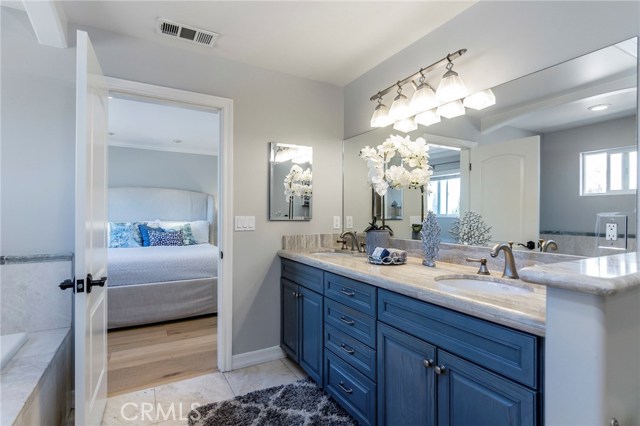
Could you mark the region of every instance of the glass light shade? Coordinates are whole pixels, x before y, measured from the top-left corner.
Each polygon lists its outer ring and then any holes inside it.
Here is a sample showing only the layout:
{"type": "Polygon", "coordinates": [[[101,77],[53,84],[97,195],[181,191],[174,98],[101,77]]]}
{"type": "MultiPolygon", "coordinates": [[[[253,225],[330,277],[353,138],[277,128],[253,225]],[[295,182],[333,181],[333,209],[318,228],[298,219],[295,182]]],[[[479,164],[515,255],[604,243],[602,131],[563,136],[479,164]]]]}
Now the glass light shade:
{"type": "Polygon", "coordinates": [[[489,89],[473,94],[465,98],[463,102],[463,106],[477,110],[481,110],[487,107],[494,105],[496,102],[495,96],[490,88],[489,89]]]}
{"type": "Polygon", "coordinates": [[[411,109],[415,113],[420,113],[437,107],[440,103],[437,99],[433,90],[428,84],[424,83],[417,88],[412,97],[410,104],[411,109]]]}
{"type": "Polygon", "coordinates": [[[386,105],[382,104],[378,104],[376,107],[370,122],[371,127],[385,127],[393,123],[393,121],[389,115],[389,109],[386,105]]]}
{"type": "Polygon", "coordinates": [[[457,100],[440,106],[437,108],[437,112],[439,115],[449,119],[452,118],[466,114],[465,113],[465,109],[461,100],[457,100]]]}
{"type": "Polygon", "coordinates": [[[393,129],[400,131],[404,133],[408,133],[412,131],[417,129],[418,126],[416,122],[413,117],[409,117],[395,122],[393,129]]]}
{"type": "Polygon", "coordinates": [[[405,119],[413,115],[408,99],[403,94],[399,93],[394,100],[392,104],[390,109],[389,114],[392,120],[397,122],[397,121],[405,119]]]}
{"type": "Polygon", "coordinates": [[[436,96],[439,101],[445,103],[466,97],[468,94],[468,90],[456,72],[452,70],[448,70],[444,75],[436,91],[436,96]]]}
{"type": "Polygon", "coordinates": [[[415,116],[415,121],[419,124],[426,126],[429,126],[433,124],[437,123],[441,121],[440,115],[438,113],[435,109],[431,109],[423,112],[415,116]]]}

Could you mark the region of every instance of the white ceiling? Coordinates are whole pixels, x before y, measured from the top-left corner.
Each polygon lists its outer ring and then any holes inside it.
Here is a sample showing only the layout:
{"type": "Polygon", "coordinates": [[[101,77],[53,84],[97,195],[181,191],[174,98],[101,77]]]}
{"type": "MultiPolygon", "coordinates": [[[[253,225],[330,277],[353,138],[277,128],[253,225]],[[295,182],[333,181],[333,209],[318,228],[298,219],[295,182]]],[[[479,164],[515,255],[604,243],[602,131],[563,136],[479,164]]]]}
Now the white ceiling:
{"type": "Polygon", "coordinates": [[[100,28],[198,52],[204,55],[215,55],[236,61],[340,86],[345,85],[449,20],[475,3],[475,1],[62,1],[64,11],[69,22],[100,28]],[[187,42],[158,35],[155,30],[157,17],[219,33],[220,37],[213,48],[192,45],[187,42]]]}
{"type": "Polygon", "coordinates": [[[207,155],[219,155],[220,130],[219,115],[216,111],[206,111],[165,104],[157,104],[144,101],[114,97],[109,99],[109,145],[134,148],[207,155]]]}

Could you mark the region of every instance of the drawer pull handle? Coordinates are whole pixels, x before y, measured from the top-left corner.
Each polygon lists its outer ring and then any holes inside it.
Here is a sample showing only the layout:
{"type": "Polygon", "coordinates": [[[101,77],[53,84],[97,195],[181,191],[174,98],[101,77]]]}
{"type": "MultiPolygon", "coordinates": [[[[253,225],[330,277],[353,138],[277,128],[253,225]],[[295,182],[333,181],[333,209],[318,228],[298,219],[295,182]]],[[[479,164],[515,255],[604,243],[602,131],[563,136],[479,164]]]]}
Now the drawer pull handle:
{"type": "Polygon", "coordinates": [[[342,288],[339,292],[346,296],[351,297],[355,296],[355,292],[351,291],[348,291],[351,289],[342,288]]]}
{"type": "Polygon", "coordinates": [[[428,360],[424,360],[423,363],[426,368],[430,368],[434,366],[434,361],[431,359],[426,359],[428,360]]]}
{"type": "Polygon", "coordinates": [[[447,369],[446,368],[444,365],[440,365],[435,367],[435,373],[438,375],[442,375],[446,374],[447,369]]]}
{"type": "Polygon", "coordinates": [[[339,384],[339,386],[343,392],[348,393],[346,394],[351,394],[353,391],[353,389],[348,389],[344,386],[344,382],[341,381],[339,384]]]}
{"type": "Polygon", "coordinates": [[[355,323],[355,321],[344,316],[341,316],[340,319],[343,322],[348,325],[354,325],[355,323]]]}
{"type": "Polygon", "coordinates": [[[347,353],[351,355],[355,353],[355,350],[349,347],[345,344],[341,344],[341,348],[347,353]]]}

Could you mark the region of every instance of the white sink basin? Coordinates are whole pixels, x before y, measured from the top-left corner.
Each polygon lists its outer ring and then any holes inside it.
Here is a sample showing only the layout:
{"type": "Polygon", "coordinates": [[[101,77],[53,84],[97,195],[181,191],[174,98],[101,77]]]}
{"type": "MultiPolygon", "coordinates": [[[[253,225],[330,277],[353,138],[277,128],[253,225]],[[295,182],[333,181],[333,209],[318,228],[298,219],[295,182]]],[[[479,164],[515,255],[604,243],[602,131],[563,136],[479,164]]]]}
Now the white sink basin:
{"type": "Polygon", "coordinates": [[[436,278],[437,285],[443,287],[450,291],[469,291],[481,293],[499,294],[506,295],[523,295],[533,293],[531,288],[499,282],[469,278],[452,278],[443,277],[441,278],[436,278]]]}

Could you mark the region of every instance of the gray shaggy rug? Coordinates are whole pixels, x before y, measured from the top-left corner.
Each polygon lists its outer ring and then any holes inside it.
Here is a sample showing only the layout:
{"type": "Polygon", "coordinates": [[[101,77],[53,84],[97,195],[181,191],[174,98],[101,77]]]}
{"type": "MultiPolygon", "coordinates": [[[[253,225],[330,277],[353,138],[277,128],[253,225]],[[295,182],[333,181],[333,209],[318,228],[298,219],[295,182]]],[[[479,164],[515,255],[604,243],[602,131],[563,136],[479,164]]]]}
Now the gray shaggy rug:
{"type": "Polygon", "coordinates": [[[253,392],[222,402],[209,404],[192,410],[189,414],[189,426],[341,426],[354,426],[358,423],[342,408],[313,382],[309,379],[304,379],[288,385],[283,385],[253,392]]]}

